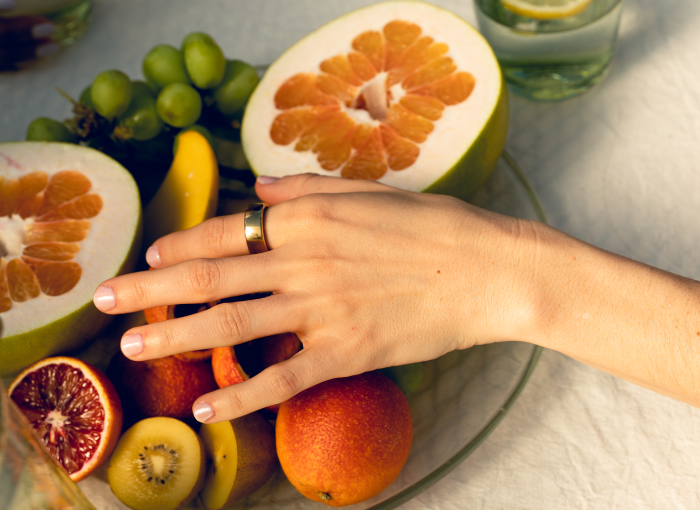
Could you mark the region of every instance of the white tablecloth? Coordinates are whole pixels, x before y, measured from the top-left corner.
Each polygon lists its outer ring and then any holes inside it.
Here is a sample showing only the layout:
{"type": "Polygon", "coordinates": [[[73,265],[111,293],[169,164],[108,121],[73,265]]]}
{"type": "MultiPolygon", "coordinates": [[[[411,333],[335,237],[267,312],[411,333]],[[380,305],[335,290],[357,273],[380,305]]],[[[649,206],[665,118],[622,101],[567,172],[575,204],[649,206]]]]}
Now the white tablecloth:
{"type": "MultiPolygon", "coordinates": [[[[511,95],[511,128],[507,147],[522,166],[540,198],[552,225],[592,244],[700,280],[700,100],[700,3],[694,0],[625,0],[620,41],[612,70],[604,82],[584,96],[561,103],[536,103],[511,95]]],[[[621,381],[553,352],[545,352],[534,375],[506,419],[472,456],[441,481],[402,507],[407,509],[590,509],[621,510],[700,509],[700,493],[697,482],[700,469],[700,411],[621,381]]],[[[198,29],[211,33],[228,54],[257,64],[269,63],[299,37],[338,14],[372,2],[356,0],[252,0],[147,0],[96,0],[94,20],[84,39],[69,51],[24,73],[0,75],[0,141],[23,139],[27,125],[36,116],[66,117],[70,108],[53,90],[56,85],[76,96],[103,69],[116,68],[139,77],[141,57],[156,43],[167,42],[178,45],[185,33],[198,29]]],[[[470,0],[436,2],[473,21],[473,7],[470,0]]]]}

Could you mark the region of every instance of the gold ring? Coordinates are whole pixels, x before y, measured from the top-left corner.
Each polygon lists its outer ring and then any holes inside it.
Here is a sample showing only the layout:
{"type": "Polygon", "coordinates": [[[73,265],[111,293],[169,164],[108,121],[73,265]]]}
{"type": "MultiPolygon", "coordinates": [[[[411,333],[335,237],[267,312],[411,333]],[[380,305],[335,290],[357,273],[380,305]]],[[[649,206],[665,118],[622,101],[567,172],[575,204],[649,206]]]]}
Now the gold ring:
{"type": "Polygon", "coordinates": [[[265,209],[269,207],[267,203],[256,203],[254,204],[249,204],[244,216],[245,235],[248,248],[250,255],[269,251],[265,239],[263,221],[265,209]]]}

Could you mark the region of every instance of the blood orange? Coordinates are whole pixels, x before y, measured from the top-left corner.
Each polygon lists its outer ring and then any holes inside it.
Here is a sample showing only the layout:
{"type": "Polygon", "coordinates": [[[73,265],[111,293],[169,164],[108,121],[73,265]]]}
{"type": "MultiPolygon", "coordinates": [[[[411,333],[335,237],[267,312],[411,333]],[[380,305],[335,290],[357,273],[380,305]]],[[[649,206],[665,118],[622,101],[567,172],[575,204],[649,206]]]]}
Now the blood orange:
{"type": "Polygon", "coordinates": [[[129,173],[117,163],[103,154],[78,145],[40,142],[0,144],[0,316],[3,328],[0,344],[0,376],[6,376],[19,371],[40,358],[75,348],[105,327],[111,317],[97,311],[92,302],[93,292],[100,282],[133,267],[140,239],[140,205],[137,187],[129,173]]]}
{"type": "Polygon", "coordinates": [[[429,4],[413,1],[380,2],[349,14],[327,24],[300,41],[279,58],[268,70],[250,99],[242,125],[242,143],[254,173],[276,176],[308,171],[352,178],[373,179],[406,189],[448,194],[468,199],[481,186],[492,170],[504,145],[507,126],[507,98],[498,64],[489,46],[476,30],[452,13],[429,4]]]}
{"type": "Polygon", "coordinates": [[[86,477],[107,459],[116,446],[122,427],[122,407],[114,387],[107,377],[97,369],[75,358],[63,357],[52,357],[38,362],[25,370],[11,383],[8,392],[12,400],[28,420],[39,439],[58,463],[76,483],[86,477]]]}

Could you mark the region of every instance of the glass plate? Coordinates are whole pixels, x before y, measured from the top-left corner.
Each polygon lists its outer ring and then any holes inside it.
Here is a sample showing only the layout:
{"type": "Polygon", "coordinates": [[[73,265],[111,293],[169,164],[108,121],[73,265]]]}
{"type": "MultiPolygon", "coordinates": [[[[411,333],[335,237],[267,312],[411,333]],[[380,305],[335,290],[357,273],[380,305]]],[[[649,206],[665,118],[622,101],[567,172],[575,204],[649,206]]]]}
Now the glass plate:
{"type": "MultiPolygon", "coordinates": [[[[375,498],[348,508],[385,510],[395,508],[423,491],[447,474],[470,455],[503,419],[525,386],[537,363],[542,349],[529,344],[517,342],[506,342],[453,352],[425,364],[423,382],[418,391],[408,396],[414,423],[413,446],[407,462],[401,473],[392,485],[375,498]]],[[[492,175],[472,203],[488,210],[515,217],[546,221],[541,207],[530,185],[513,159],[505,152],[492,175]]],[[[245,500],[237,504],[237,508],[293,510],[307,508],[315,505],[295,491],[280,468],[273,479],[245,500]]],[[[95,475],[79,483],[79,487],[98,510],[127,509],[112,494],[106,482],[106,474],[104,468],[95,475]]],[[[82,357],[100,366],[99,359],[105,357],[91,352],[82,357]]],[[[119,347],[114,342],[109,349],[113,351],[119,347]]]]}

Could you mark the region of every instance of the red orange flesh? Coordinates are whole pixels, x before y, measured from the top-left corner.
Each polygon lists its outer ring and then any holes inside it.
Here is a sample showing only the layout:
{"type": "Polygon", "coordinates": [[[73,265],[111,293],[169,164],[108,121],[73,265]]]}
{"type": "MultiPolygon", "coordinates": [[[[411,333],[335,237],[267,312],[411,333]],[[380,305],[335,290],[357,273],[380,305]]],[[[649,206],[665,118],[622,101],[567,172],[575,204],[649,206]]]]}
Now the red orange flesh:
{"type": "Polygon", "coordinates": [[[9,394],[12,400],[27,419],[36,435],[59,465],[67,472],[73,481],[79,481],[90,474],[107,459],[115,447],[121,431],[123,417],[121,403],[110,380],[99,370],[75,358],[63,357],[45,358],[21,373],[10,385],[9,394]]]}

